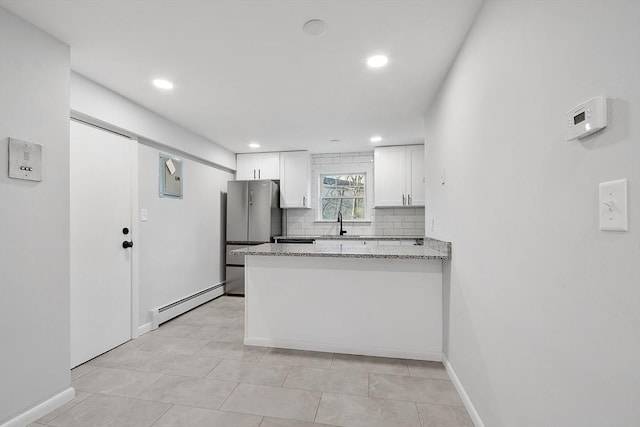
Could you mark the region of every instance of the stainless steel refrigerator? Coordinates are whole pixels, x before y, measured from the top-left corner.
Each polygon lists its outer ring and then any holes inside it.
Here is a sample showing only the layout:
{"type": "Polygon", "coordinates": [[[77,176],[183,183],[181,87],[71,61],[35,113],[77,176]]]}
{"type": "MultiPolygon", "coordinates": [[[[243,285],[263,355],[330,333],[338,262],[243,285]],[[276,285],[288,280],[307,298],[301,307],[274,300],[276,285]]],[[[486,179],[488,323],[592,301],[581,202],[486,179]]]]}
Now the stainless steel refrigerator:
{"type": "Polygon", "coordinates": [[[244,295],[244,255],[237,255],[229,254],[232,250],[258,244],[272,242],[274,237],[281,234],[282,220],[281,210],[279,206],[279,184],[269,180],[255,180],[253,181],[229,181],[227,189],[226,255],[226,279],[225,290],[228,295],[244,295]]]}

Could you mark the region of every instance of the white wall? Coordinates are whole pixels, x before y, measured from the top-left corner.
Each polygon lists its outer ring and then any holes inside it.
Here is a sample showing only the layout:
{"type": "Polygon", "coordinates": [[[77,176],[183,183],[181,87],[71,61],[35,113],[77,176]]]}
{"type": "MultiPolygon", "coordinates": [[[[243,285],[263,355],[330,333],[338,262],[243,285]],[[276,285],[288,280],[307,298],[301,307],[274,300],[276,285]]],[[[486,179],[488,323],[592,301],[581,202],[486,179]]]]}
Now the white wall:
{"type": "Polygon", "coordinates": [[[235,169],[235,154],[171,122],[82,76],[71,73],[71,110],[106,125],[124,130],[128,134],[138,138],[138,166],[139,208],[148,210],[148,222],[139,222],[138,240],[135,244],[139,255],[138,274],[139,285],[138,304],[138,324],[142,332],[148,330],[151,310],[172,302],[216,284],[223,280],[224,268],[222,263],[224,227],[221,216],[224,210],[222,193],[226,193],[227,181],[232,180],[234,175],[228,169],[235,169]],[[179,200],[159,197],[159,153],[168,154],[183,160],[183,199],[179,200]]]}
{"type": "Polygon", "coordinates": [[[71,98],[71,109],[120,128],[150,140],[160,143],[231,170],[236,170],[236,158],[234,153],[192,132],[98,84],[74,72],[71,76],[72,93],[71,98]]]}
{"type": "Polygon", "coordinates": [[[338,222],[318,222],[318,210],[319,202],[318,198],[319,174],[337,173],[366,172],[366,205],[370,222],[351,222],[345,221],[343,228],[351,235],[402,236],[424,236],[425,221],[424,208],[373,208],[374,182],[374,152],[348,152],[340,153],[312,154],[311,209],[285,209],[287,235],[298,236],[312,236],[332,234],[338,234],[339,226],[338,222]]]}
{"type": "Polygon", "coordinates": [[[140,223],[139,249],[140,259],[139,276],[140,284],[139,321],[141,326],[150,321],[149,311],[221,282],[224,276],[224,268],[221,262],[224,251],[224,215],[227,181],[234,179],[232,174],[192,160],[175,155],[183,161],[183,199],[160,198],[158,194],[159,154],[173,154],[169,151],[139,144],[139,208],[148,210],[148,221],[140,223]]]}
{"type": "Polygon", "coordinates": [[[0,301],[0,424],[63,391],[70,387],[69,358],[69,90],[70,52],[67,46],[0,7],[0,168],[0,301]],[[9,179],[7,171],[8,136],[40,144],[43,148],[43,181],[39,183],[9,179]]]}
{"type": "Polygon", "coordinates": [[[640,1],[505,2],[491,1],[486,3],[434,105],[426,116],[427,218],[435,217],[435,237],[453,241],[453,257],[450,267],[447,356],[487,427],[592,426],[637,427],[640,423],[640,134],[640,1]],[[603,232],[598,229],[598,183],[621,178],[629,179],[629,233],[603,232]],[[565,141],[565,112],[596,94],[609,97],[609,128],[582,141],[565,141]],[[446,185],[439,185],[441,170],[446,170],[446,185]]]}

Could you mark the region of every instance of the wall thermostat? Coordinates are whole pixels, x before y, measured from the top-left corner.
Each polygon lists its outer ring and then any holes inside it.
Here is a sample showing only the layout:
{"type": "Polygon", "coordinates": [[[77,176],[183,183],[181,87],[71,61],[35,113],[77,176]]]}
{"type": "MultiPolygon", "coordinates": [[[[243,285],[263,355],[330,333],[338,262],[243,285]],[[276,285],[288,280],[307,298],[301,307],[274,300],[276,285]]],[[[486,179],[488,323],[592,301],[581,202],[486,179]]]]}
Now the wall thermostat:
{"type": "Polygon", "coordinates": [[[582,138],[602,129],[607,126],[607,103],[605,97],[599,96],[590,99],[570,110],[567,114],[567,140],[572,140],[582,138]]]}
{"type": "Polygon", "coordinates": [[[42,145],[31,143],[13,138],[9,138],[9,178],[33,181],[42,181],[42,145]]]}

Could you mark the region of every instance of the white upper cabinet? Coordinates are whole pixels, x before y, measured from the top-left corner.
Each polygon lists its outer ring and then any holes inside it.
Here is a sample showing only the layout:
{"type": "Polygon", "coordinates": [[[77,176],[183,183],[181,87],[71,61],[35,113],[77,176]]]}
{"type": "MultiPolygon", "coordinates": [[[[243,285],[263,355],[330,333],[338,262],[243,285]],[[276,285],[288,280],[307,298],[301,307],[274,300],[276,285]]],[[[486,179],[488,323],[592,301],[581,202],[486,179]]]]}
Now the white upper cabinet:
{"type": "Polygon", "coordinates": [[[236,180],[248,180],[269,179],[276,180],[280,179],[280,153],[276,152],[271,152],[267,153],[237,154],[237,163],[236,180]]]}
{"type": "Polygon", "coordinates": [[[405,183],[405,177],[404,173],[406,160],[406,151],[404,146],[395,146],[376,148],[374,152],[374,207],[404,206],[406,204],[405,183]]]}
{"type": "Polygon", "coordinates": [[[280,153],[276,152],[271,152],[267,153],[258,153],[259,162],[258,175],[258,179],[269,179],[276,180],[280,179],[280,153]]]}
{"type": "Polygon", "coordinates": [[[259,168],[259,163],[257,154],[237,154],[237,161],[236,180],[250,180],[257,179],[257,171],[259,168]]]}
{"type": "Polygon", "coordinates": [[[310,191],[311,165],[310,154],[305,151],[298,151],[294,152],[284,152],[280,153],[280,208],[310,208],[310,191]]]}
{"type": "Polygon", "coordinates": [[[425,200],[424,145],[413,145],[411,146],[401,146],[379,147],[374,150],[374,207],[401,207],[424,206],[425,200]]]}
{"type": "Polygon", "coordinates": [[[407,165],[408,167],[406,172],[407,182],[407,200],[408,206],[425,206],[425,166],[424,168],[425,156],[424,145],[406,146],[407,154],[407,165]]]}

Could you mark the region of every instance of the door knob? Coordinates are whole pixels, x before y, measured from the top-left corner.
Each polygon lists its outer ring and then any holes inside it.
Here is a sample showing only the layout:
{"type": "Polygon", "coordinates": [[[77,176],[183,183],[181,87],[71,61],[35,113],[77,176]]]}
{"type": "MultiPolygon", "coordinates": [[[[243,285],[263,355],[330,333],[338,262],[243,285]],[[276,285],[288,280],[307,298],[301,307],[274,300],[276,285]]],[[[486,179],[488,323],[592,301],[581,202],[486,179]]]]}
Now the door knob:
{"type": "Polygon", "coordinates": [[[122,247],[126,249],[126,248],[130,248],[133,247],[133,242],[127,241],[123,241],[122,246],[122,247]]]}

